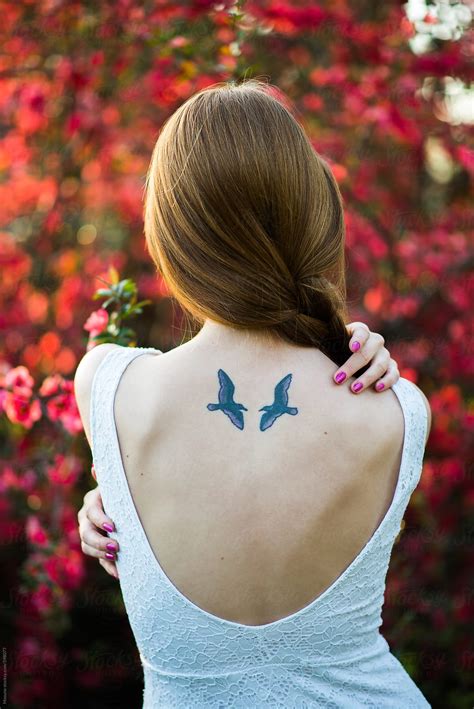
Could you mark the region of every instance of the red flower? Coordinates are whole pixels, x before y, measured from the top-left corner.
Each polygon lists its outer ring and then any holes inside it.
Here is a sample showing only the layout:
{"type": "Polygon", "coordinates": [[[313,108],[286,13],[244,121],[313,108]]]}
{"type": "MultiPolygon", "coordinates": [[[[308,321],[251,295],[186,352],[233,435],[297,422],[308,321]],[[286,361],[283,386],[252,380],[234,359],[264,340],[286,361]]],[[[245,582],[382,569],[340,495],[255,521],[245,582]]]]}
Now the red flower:
{"type": "Polygon", "coordinates": [[[44,569],[51,581],[55,584],[61,584],[63,576],[62,560],[58,556],[52,555],[46,559],[44,565],[44,569]]]}
{"type": "Polygon", "coordinates": [[[40,403],[36,398],[32,400],[28,397],[7,391],[3,401],[3,407],[6,414],[12,423],[20,423],[26,428],[30,429],[36,421],[40,419],[42,414],[40,403]]]}
{"type": "Polygon", "coordinates": [[[69,487],[75,484],[79,476],[82,469],[82,465],[79,459],[72,455],[66,456],[62,454],[56,454],[53,465],[49,466],[47,472],[49,480],[53,483],[69,487]]]}
{"type": "Polygon", "coordinates": [[[74,434],[84,430],[74,394],[71,390],[73,386],[73,381],[64,381],[62,392],[55,396],[46,403],[46,406],[49,418],[53,421],[59,421],[69,433],[74,434]]]}

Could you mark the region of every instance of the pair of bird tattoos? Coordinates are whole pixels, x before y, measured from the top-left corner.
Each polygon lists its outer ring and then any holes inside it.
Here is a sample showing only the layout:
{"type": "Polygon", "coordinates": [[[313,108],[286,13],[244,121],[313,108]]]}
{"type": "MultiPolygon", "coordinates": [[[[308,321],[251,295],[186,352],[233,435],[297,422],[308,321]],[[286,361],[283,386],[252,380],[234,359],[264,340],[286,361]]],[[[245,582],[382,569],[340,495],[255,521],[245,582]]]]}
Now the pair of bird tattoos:
{"type": "MultiPolygon", "coordinates": [[[[243,404],[234,402],[235,385],[224,370],[218,369],[218,377],[220,386],[218,394],[218,403],[209,403],[206,408],[210,411],[222,411],[231,421],[235,426],[241,430],[244,428],[244,420],[243,411],[249,411],[243,404]]],[[[277,418],[286,413],[295,416],[299,410],[295,407],[288,406],[288,391],[292,378],[292,374],[290,373],[279,381],[274,390],[274,402],[270,405],[263,406],[259,411],[263,411],[260,421],[260,430],[264,431],[271,427],[277,418]]]]}

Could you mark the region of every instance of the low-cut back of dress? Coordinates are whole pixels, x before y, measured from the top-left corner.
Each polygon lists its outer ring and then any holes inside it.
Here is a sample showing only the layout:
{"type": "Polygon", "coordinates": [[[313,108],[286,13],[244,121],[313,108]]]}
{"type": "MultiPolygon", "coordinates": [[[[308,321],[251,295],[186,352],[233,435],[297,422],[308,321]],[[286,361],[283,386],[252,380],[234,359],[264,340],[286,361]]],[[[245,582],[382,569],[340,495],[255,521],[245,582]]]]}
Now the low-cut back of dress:
{"type": "Polygon", "coordinates": [[[421,475],[427,425],[427,411],[419,390],[403,376],[392,386],[404,413],[405,430],[399,475],[392,502],[381,522],[365,546],[328,589],[301,610],[274,622],[251,626],[220,618],[200,608],[180,592],[166,575],[154,553],[146,535],[132,497],[122,462],[114,416],[115,395],[120,379],[128,364],[140,354],[161,354],[158,349],[117,347],[107,353],[95,373],[91,398],[91,430],[93,459],[105,511],[114,521],[117,530],[109,535],[121,544],[117,562],[123,599],[144,671],[143,709],[167,708],[192,709],[200,707],[238,708],[282,707],[289,709],[312,707],[351,708],[365,706],[380,709],[425,709],[431,706],[395,656],[379,631],[387,571],[393,546],[407,505],[421,475]]]}

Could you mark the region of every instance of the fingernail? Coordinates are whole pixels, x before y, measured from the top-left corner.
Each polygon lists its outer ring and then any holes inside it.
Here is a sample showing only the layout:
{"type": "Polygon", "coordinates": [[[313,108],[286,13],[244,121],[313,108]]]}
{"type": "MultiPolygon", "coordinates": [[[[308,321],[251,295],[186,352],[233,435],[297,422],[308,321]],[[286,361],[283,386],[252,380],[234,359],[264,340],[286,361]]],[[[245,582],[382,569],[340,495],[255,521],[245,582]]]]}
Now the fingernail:
{"type": "Polygon", "coordinates": [[[103,525],[102,525],[105,530],[109,532],[113,532],[114,530],[113,526],[107,523],[103,523],[103,525]]]}
{"type": "Polygon", "coordinates": [[[346,373],[342,371],[336,375],[335,380],[337,383],[341,383],[346,377],[346,373]]]}
{"type": "Polygon", "coordinates": [[[111,560],[115,559],[115,555],[109,552],[106,552],[105,554],[106,558],[111,559],[111,560]]]}
{"type": "Polygon", "coordinates": [[[363,388],[363,384],[360,382],[356,382],[356,383],[352,385],[352,389],[354,392],[358,392],[359,391],[363,388]]]}
{"type": "Polygon", "coordinates": [[[116,547],[113,543],[108,543],[107,542],[106,547],[109,551],[115,552],[117,548],[116,547]]]}
{"type": "Polygon", "coordinates": [[[376,389],[380,391],[381,390],[384,388],[384,383],[382,382],[378,382],[376,385],[376,389]]]}
{"type": "Polygon", "coordinates": [[[360,343],[358,341],[354,341],[352,344],[352,350],[354,351],[358,351],[360,348],[360,343]]]}

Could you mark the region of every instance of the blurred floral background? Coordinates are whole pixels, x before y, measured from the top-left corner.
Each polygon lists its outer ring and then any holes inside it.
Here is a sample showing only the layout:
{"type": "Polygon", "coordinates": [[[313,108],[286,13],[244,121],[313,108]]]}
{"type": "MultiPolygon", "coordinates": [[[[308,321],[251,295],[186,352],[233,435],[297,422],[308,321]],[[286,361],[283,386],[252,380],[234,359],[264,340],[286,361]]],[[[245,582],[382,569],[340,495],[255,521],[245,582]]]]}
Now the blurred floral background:
{"type": "Polygon", "coordinates": [[[330,162],[346,204],[348,295],[352,320],[361,320],[382,334],[403,375],[417,383],[431,400],[433,423],[421,481],[410,502],[389,570],[382,630],[394,652],[434,707],[457,708],[474,706],[473,597],[473,391],[472,250],[474,155],[472,2],[408,2],[264,0],[260,2],[183,2],[120,0],[19,0],[0,3],[0,556],[0,632],[3,651],[3,705],[14,707],[128,707],[141,705],[142,671],[117,582],[81,551],[76,519],[85,492],[96,485],[90,473],[91,458],[74,399],[73,375],[85,351],[103,340],[168,350],[183,340],[182,316],[156,274],[143,242],[142,203],[145,175],[160,125],[188,96],[208,84],[253,77],[266,78],[287,94],[316,149],[330,162]]]}

